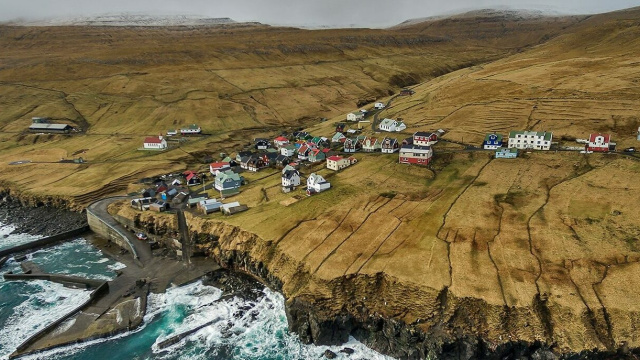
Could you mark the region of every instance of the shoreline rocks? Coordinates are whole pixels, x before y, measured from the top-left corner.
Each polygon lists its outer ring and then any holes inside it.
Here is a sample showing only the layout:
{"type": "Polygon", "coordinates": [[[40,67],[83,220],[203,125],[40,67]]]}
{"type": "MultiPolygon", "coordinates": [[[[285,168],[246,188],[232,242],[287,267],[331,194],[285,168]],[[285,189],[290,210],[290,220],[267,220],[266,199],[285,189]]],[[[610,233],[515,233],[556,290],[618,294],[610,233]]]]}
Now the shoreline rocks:
{"type": "Polygon", "coordinates": [[[23,205],[21,201],[8,194],[3,194],[0,198],[0,222],[6,225],[12,225],[16,229],[11,233],[24,233],[32,235],[51,236],[87,225],[87,220],[84,212],[74,212],[66,209],[40,204],[40,206],[32,207],[23,205]]]}

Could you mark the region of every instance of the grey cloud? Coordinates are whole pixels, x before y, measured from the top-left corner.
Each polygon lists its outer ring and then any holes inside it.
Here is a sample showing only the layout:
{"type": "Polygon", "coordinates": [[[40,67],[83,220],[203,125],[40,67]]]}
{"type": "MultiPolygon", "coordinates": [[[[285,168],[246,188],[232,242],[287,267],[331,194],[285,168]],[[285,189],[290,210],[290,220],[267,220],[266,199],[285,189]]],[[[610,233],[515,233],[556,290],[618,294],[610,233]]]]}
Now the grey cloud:
{"type": "Polygon", "coordinates": [[[605,2],[598,0],[566,0],[562,2],[555,0],[450,0],[446,1],[436,0],[326,0],[309,1],[299,0],[228,0],[224,1],[198,0],[112,0],[105,1],[72,0],[0,0],[0,22],[19,18],[28,19],[37,19],[95,15],[107,13],[142,13],[152,15],[167,15],[174,14],[197,15],[205,17],[229,17],[239,21],[259,21],[264,23],[284,25],[335,26],[355,26],[374,27],[389,26],[411,18],[424,17],[481,8],[506,7],[517,9],[537,9],[562,13],[582,14],[604,12],[637,6],[637,0],[612,0],[605,2]]]}

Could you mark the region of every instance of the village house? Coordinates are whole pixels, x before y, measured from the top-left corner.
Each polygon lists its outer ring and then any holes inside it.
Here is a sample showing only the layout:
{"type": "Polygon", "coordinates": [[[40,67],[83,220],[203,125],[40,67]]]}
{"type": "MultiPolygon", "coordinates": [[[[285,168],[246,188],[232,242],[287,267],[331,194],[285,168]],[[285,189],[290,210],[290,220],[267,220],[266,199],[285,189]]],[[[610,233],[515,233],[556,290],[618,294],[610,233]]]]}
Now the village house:
{"type": "Polygon", "coordinates": [[[279,149],[289,144],[289,140],[285,137],[284,136],[280,136],[276,138],[273,141],[274,146],[279,149]]]}
{"type": "Polygon", "coordinates": [[[148,189],[143,189],[140,193],[142,197],[155,197],[157,193],[156,189],[150,188],[146,188],[148,189]]]}
{"type": "Polygon", "coordinates": [[[210,164],[210,173],[215,176],[217,172],[229,170],[231,168],[229,162],[215,162],[210,164]]]}
{"type": "Polygon", "coordinates": [[[308,161],[312,162],[313,163],[324,161],[326,158],[326,154],[323,150],[319,149],[314,149],[312,150],[311,150],[308,157],[308,161]]]}
{"type": "Polygon", "coordinates": [[[399,153],[399,162],[402,163],[407,164],[428,165],[433,155],[433,152],[430,146],[409,145],[405,145],[400,148],[399,153]]]}
{"type": "Polygon", "coordinates": [[[240,212],[246,211],[248,210],[248,206],[246,205],[242,205],[238,202],[232,202],[234,203],[224,204],[220,207],[220,211],[225,215],[229,216],[240,212]]]}
{"type": "Polygon", "coordinates": [[[290,157],[294,156],[296,149],[295,145],[287,145],[280,148],[280,154],[285,156],[290,157]]]}
{"type": "Polygon", "coordinates": [[[549,150],[551,146],[552,138],[552,133],[548,132],[522,131],[512,131],[509,133],[508,146],[509,148],[524,149],[545,150],[549,150]]]}
{"type": "Polygon", "coordinates": [[[346,128],[346,124],[342,123],[336,123],[336,125],[335,132],[344,133],[346,128]]]}
{"type": "Polygon", "coordinates": [[[605,134],[595,133],[590,135],[589,140],[586,146],[586,151],[599,152],[608,152],[615,149],[615,143],[612,143],[610,134],[605,134]]]}
{"type": "Polygon", "coordinates": [[[377,138],[371,137],[366,137],[363,142],[362,144],[362,148],[364,152],[374,152],[381,149],[381,145],[379,140],[377,138]]]}
{"type": "Polygon", "coordinates": [[[307,195],[311,195],[325,191],[330,188],[330,183],[325,180],[322,176],[314,173],[311,173],[307,179],[307,195]]]}
{"type": "Polygon", "coordinates": [[[501,147],[497,149],[495,153],[495,157],[496,159],[501,158],[511,159],[512,158],[516,158],[518,154],[518,150],[514,148],[507,148],[501,147]]]}
{"type": "Polygon", "coordinates": [[[180,129],[180,133],[183,135],[189,135],[200,134],[201,132],[201,127],[196,124],[192,124],[188,126],[188,127],[180,129]]]}
{"type": "Polygon", "coordinates": [[[219,174],[216,178],[214,184],[214,188],[220,192],[223,197],[239,193],[239,189],[242,184],[244,180],[242,176],[232,171],[229,170],[219,174]]]}
{"type": "Polygon", "coordinates": [[[262,155],[254,155],[250,157],[246,163],[246,169],[250,171],[255,172],[259,171],[261,169],[269,166],[269,161],[268,157],[264,154],[262,155]]]}
{"type": "Polygon", "coordinates": [[[402,131],[406,129],[406,125],[401,121],[385,118],[385,119],[381,121],[378,127],[381,131],[392,132],[398,132],[402,131]]]}
{"type": "Polygon", "coordinates": [[[163,201],[159,200],[149,205],[149,210],[151,211],[158,212],[162,212],[168,210],[169,206],[168,203],[167,203],[163,201]]]}
{"type": "Polygon", "coordinates": [[[59,133],[66,134],[70,133],[73,129],[73,127],[67,124],[60,124],[38,123],[34,123],[29,126],[29,131],[35,133],[59,133]]]}
{"type": "Polygon", "coordinates": [[[254,152],[246,151],[241,151],[236,154],[235,162],[236,161],[240,165],[243,160],[244,159],[249,157],[254,154],[252,153],[254,152]]]}
{"type": "Polygon", "coordinates": [[[255,149],[260,150],[264,150],[268,149],[271,145],[268,139],[256,138],[254,141],[254,145],[255,149]]]}
{"type": "Polygon", "coordinates": [[[336,132],[334,136],[332,137],[331,142],[334,143],[341,143],[345,141],[346,140],[346,136],[341,132],[336,132]]]}
{"type": "Polygon", "coordinates": [[[291,158],[287,156],[281,154],[277,156],[273,163],[277,168],[282,168],[284,167],[291,162],[291,158]]]}
{"type": "Polygon", "coordinates": [[[161,136],[153,136],[151,137],[146,137],[144,141],[144,145],[143,145],[145,150],[163,150],[167,149],[167,143],[165,139],[161,136]]]}
{"type": "Polygon", "coordinates": [[[344,143],[343,150],[343,152],[348,153],[354,153],[359,150],[361,150],[361,143],[354,138],[347,138],[344,143]]]}
{"type": "Polygon", "coordinates": [[[187,206],[190,208],[192,208],[198,206],[201,201],[204,201],[208,199],[208,197],[206,196],[198,196],[194,197],[190,197],[187,202],[187,206]]]}
{"type": "Polygon", "coordinates": [[[139,198],[131,200],[131,206],[136,209],[141,211],[148,210],[149,210],[149,207],[156,199],[152,197],[147,197],[145,198],[139,198]]]}
{"type": "Polygon", "coordinates": [[[302,131],[298,132],[295,132],[294,135],[298,140],[307,140],[312,138],[313,136],[312,137],[309,133],[302,131]]]}
{"type": "Polygon", "coordinates": [[[430,146],[438,142],[438,136],[436,133],[422,132],[415,132],[413,135],[413,145],[422,146],[430,146]]]}
{"type": "Polygon", "coordinates": [[[349,121],[355,122],[359,121],[364,120],[364,114],[361,112],[353,112],[348,114],[347,113],[346,120],[349,121]]]}
{"type": "Polygon", "coordinates": [[[499,148],[502,147],[503,143],[503,139],[502,135],[494,133],[490,134],[486,134],[483,144],[483,148],[486,150],[494,150],[499,148]]]}
{"type": "Polygon", "coordinates": [[[358,161],[353,157],[345,158],[341,156],[334,155],[327,158],[327,162],[326,167],[331,170],[338,171],[356,163],[358,161]]]}
{"type": "Polygon", "coordinates": [[[185,200],[188,196],[189,194],[186,192],[180,192],[176,195],[175,195],[171,201],[173,205],[178,206],[180,206],[185,200]]]}
{"type": "Polygon", "coordinates": [[[381,152],[384,153],[393,153],[399,150],[399,143],[396,138],[392,138],[387,137],[383,139],[381,146],[381,152]]]}
{"type": "Polygon", "coordinates": [[[311,151],[311,149],[310,147],[306,145],[302,145],[298,150],[297,152],[298,154],[298,159],[303,160],[307,160],[309,155],[311,151]]]}
{"type": "Polygon", "coordinates": [[[166,134],[168,138],[169,137],[178,135],[178,131],[175,129],[171,129],[169,130],[168,130],[166,134]]]}
{"type": "Polygon", "coordinates": [[[281,178],[282,190],[285,194],[293,190],[301,184],[300,174],[298,170],[291,168],[292,169],[283,170],[281,178]]]}
{"type": "Polygon", "coordinates": [[[374,108],[378,110],[381,110],[385,108],[385,104],[380,102],[376,102],[374,105],[374,108]]]}
{"type": "Polygon", "coordinates": [[[407,138],[406,138],[402,141],[401,146],[408,145],[413,145],[413,137],[409,137],[407,138]]]}
{"type": "Polygon", "coordinates": [[[187,186],[192,186],[201,184],[201,180],[198,174],[192,171],[187,171],[183,174],[185,177],[187,186]]]}
{"type": "Polygon", "coordinates": [[[161,193],[161,199],[167,201],[171,200],[172,199],[178,194],[178,190],[175,188],[171,188],[161,193]]]}

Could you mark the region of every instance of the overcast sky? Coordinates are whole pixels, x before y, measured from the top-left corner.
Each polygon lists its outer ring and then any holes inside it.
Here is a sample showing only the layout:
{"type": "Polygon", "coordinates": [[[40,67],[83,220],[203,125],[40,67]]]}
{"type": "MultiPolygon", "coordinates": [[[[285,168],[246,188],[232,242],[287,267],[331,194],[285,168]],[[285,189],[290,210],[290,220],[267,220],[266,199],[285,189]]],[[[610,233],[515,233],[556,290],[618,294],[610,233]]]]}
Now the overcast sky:
{"type": "Polygon", "coordinates": [[[481,8],[506,7],[517,9],[535,9],[561,13],[583,14],[604,12],[638,6],[638,0],[446,0],[262,0],[69,0],[0,0],[0,21],[6,21],[20,18],[34,20],[50,18],[85,16],[109,13],[131,13],[157,15],[179,14],[184,15],[199,15],[205,17],[229,17],[237,21],[257,21],[270,24],[286,25],[331,26],[351,26],[380,27],[394,25],[407,19],[424,17],[481,8]]]}

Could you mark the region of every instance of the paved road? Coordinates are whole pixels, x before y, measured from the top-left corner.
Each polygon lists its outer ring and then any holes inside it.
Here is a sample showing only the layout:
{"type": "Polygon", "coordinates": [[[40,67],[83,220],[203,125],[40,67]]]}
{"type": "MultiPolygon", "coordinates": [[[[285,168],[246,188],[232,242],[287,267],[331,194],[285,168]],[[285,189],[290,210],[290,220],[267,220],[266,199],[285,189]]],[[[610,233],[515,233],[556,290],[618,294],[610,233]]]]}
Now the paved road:
{"type": "Polygon", "coordinates": [[[376,132],[377,131],[378,117],[381,112],[385,109],[386,109],[391,105],[392,101],[400,95],[395,95],[389,99],[385,105],[384,109],[382,109],[376,112],[372,120],[372,131],[376,132]]]}
{"type": "Polygon", "coordinates": [[[103,199],[93,203],[89,207],[92,213],[93,213],[106,223],[111,226],[119,230],[126,235],[128,239],[135,249],[139,258],[139,259],[143,266],[149,263],[153,258],[152,252],[149,244],[145,241],[138,240],[133,233],[126,229],[109,214],[107,210],[108,207],[111,203],[129,198],[125,196],[118,196],[103,199]]]}

